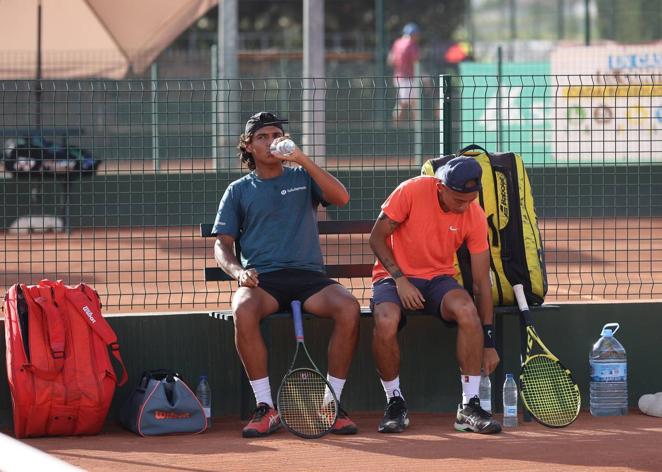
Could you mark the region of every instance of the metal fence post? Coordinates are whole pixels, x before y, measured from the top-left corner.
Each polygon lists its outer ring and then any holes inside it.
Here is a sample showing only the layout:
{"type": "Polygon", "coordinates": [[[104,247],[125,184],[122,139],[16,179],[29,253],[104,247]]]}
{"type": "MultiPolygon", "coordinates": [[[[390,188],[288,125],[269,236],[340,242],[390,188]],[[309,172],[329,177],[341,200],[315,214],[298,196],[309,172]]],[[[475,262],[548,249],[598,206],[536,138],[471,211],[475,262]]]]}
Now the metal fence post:
{"type": "Polygon", "coordinates": [[[152,156],[153,168],[156,173],[160,170],[159,155],[159,134],[158,111],[158,67],[155,61],[151,66],[151,101],[152,127],[152,156]]]}
{"type": "Polygon", "coordinates": [[[416,61],[415,65],[413,86],[414,88],[410,93],[415,93],[416,110],[411,114],[417,118],[414,122],[414,150],[415,162],[419,167],[422,163],[422,125],[423,121],[422,114],[423,111],[422,100],[423,99],[421,70],[420,63],[416,61]]]}
{"type": "Polygon", "coordinates": [[[501,92],[503,72],[503,53],[502,46],[498,46],[497,51],[497,69],[496,110],[496,150],[499,151],[503,143],[502,130],[502,94],[501,92]]]}
{"type": "Polygon", "coordinates": [[[453,152],[452,133],[452,113],[451,90],[451,75],[440,75],[440,81],[441,87],[439,100],[440,114],[442,121],[440,128],[440,154],[443,155],[451,154],[453,152]]]}
{"type": "Polygon", "coordinates": [[[218,170],[218,139],[219,131],[217,111],[218,89],[218,49],[217,45],[212,45],[210,50],[211,56],[211,113],[212,141],[211,145],[212,159],[212,167],[214,171],[218,170]]]}

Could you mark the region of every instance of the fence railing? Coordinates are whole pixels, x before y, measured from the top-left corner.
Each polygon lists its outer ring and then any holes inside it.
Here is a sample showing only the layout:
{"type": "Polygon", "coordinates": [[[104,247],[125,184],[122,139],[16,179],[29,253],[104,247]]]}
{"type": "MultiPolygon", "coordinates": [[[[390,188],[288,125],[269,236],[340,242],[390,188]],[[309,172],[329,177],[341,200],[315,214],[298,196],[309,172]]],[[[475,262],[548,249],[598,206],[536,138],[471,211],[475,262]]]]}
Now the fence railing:
{"type": "MultiPolygon", "coordinates": [[[[203,267],[213,264],[212,242],[199,237],[197,224],[213,221],[219,201],[228,183],[245,173],[235,155],[238,137],[248,116],[259,110],[277,111],[289,118],[288,132],[310,154],[344,182],[351,194],[351,203],[342,209],[328,208],[325,217],[336,219],[375,218],[383,201],[400,181],[418,174],[424,160],[475,142],[490,150],[519,152],[527,164],[543,237],[549,283],[548,301],[577,300],[651,299],[662,296],[662,82],[655,76],[511,76],[419,77],[412,82],[405,112],[396,107],[398,92],[390,78],[359,77],[318,80],[274,78],[236,81],[188,80],[83,81],[0,82],[0,141],[3,154],[0,283],[4,290],[14,282],[33,283],[45,277],[94,284],[110,312],[193,310],[227,308],[234,284],[203,282],[203,267]],[[325,116],[323,128],[306,118],[311,107],[325,116]]],[[[343,241],[325,240],[328,258],[373,260],[366,241],[343,241]]],[[[370,295],[370,280],[344,281],[365,304],[370,295]]]]}

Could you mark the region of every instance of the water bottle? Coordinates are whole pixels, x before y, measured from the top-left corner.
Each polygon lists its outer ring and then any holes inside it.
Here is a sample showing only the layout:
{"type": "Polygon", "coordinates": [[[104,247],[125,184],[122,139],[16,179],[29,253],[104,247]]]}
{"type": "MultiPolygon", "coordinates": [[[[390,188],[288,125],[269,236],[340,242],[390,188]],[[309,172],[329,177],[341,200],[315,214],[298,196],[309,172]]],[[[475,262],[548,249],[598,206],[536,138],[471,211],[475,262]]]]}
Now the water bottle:
{"type": "Polygon", "coordinates": [[[617,323],[608,323],[602,329],[601,336],[593,346],[589,356],[590,370],[590,413],[595,416],[613,416],[626,415],[628,408],[627,375],[627,361],[625,349],[613,335],[621,326],[617,323]]]}
{"type": "Polygon", "coordinates": [[[211,427],[211,389],[206,375],[200,376],[198,385],[196,389],[196,396],[200,402],[203,408],[207,421],[207,427],[211,427]]]}
{"type": "Polygon", "coordinates": [[[481,408],[486,411],[490,413],[492,412],[491,391],[491,383],[489,375],[486,375],[481,369],[481,377],[479,387],[479,396],[481,408]]]}
{"type": "Polygon", "coordinates": [[[515,427],[518,423],[517,401],[518,397],[517,385],[511,373],[507,373],[503,388],[503,427],[515,427]]]}
{"type": "Polygon", "coordinates": [[[276,143],[272,143],[270,147],[271,153],[275,155],[286,156],[290,155],[294,151],[296,146],[294,142],[290,139],[285,139],[276,143]]]}

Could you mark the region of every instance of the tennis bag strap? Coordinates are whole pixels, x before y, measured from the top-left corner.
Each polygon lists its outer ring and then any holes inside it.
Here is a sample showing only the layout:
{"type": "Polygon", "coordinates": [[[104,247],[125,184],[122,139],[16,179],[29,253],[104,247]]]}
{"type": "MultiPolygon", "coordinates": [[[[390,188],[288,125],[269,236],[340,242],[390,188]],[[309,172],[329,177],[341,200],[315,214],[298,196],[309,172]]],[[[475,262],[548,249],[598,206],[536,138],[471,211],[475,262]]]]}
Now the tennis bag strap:
{"type": "Polygon", "coordinates": [[[42,299],[38,286],[29,286],[22,284],[14,284],[7,292],[4,299],[7,378],[12,399],[13,429],[15,437],[20,438],[44,434],[52,402],[62,398],[62,394],[54,388],[55,380],[61,376],[64,364],[65,329],[60,316],[48,295],[42,299]],[[34,299],[40,299],[38,304],[34,299]]]}
{"type": "Polygon", "coordinates": [[[103,341],[110,349],[113,356],[121,366],[122,372],[117,383],[118,387],[124,385],[128,379],[127,371],[120,353],[118,340],[116,334],[101,313],[99,304],[93,302],[92,297],[98,297],[95,291],[85,284],[80,284],[74,287],[67,287],[60,281],[55,282],[48,280],[42,280],[41,284],[47,285],[53,288],[56,300],[66,298],[75,308],[75,312],[84,319],[95,334],[100,337],[103,341]]]}
{"type": "Polygon", "coordinates": [[[28,312],[33,314],[37,311],[33,308],[36,305],[40,306],[46,322],[48,333],[46,337],[52,360],[51,368],[46,369],[37,367],[28,359],[23,368],[35,375],[45,380],[54,380],[60,373],[64,367],[65,349],[65,330],[63,321],[60,313],[48,291],[43,291],[36,287],[31,288],[25,285],[21,285],[22,292],[28,307],[28,312]],[[39,296],[33,296],[36,290],[39,296]]]}

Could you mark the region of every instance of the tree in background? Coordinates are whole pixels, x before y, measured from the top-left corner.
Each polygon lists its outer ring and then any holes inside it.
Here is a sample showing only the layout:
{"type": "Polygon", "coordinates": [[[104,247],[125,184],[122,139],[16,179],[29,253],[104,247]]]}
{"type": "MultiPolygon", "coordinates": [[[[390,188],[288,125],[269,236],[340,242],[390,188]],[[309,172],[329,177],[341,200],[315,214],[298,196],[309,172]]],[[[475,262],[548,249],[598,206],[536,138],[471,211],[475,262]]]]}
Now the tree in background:
{"type": "Polygon", "coordinates": [[[596,0],[598,13],[599,34],[602,39],[609,39],[623,43],[631,43],[644,42],[662,39],[662,2],[658,0],[596,0]]]}
{"type": "MultiPolygon", "coordinates": [[[[456,31],[463,26],[466,0],[384,0],[385,16],[384,20],[386,41],[390,42],[400,35],[403,25],[412,21],[417,23],[421,28],[421,38],[423,42],[428,41],[451,40],[454,36],[456,31]]],[[[270,45],[283,48],[302,48],[302,27],[303,5],[302,0],[242,0],[238,2],[239,12],[239,29],[241,33],[265,34],[270,36],[270,45]]],[[[365,48],[375,48],[375,0],[325,0],[325,32],[330,33],[360,33],[365,40],[365,48]]],[[[184,47],[191,44],[191,34],[199,47],[207,47],[215,40],[214,35],[197,33],[217,31],[218,11],[215,7],[202,18],[185,34],[178,38],[175,47],[184,47]]]]}

